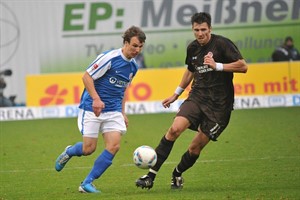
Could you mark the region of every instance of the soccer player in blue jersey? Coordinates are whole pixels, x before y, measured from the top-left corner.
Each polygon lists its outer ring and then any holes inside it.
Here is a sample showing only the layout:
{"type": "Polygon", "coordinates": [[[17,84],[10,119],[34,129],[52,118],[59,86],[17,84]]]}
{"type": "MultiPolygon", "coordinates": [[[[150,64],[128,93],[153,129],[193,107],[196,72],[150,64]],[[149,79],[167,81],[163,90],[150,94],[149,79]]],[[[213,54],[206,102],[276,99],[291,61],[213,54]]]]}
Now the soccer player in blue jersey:
{"type": "Polygon", "coordinates": [[[137,62],[133,59],[142,51],[146,38],[145,34],[139,27],[132,26],[123,33],[123,47],[118,49],[106,51],[100,54],[87,68],[82,78],[85,88],[82,94],[79,107],[78,120],[78,127],[83,137],[83,141],[66,147],[64,151],[57,158],[55,164],[55,168],[58,172],[62,170],[68,161],[74,156],[80,157],[90,155],[96,150],[99,132],[101,133],[104,141],[105,148],[95,161],[93,167],[90,172],[79,186],[79,191],[85,193],[99,193],[100,191],[93,185],[93,181],[99,178],[112,163],[113,159],[120,147],[121,136],[126,132],[128,124],[128,119],[125,113],[125,100],[124,96],[126,89],[136,74],[138,69],[137,62]]]}

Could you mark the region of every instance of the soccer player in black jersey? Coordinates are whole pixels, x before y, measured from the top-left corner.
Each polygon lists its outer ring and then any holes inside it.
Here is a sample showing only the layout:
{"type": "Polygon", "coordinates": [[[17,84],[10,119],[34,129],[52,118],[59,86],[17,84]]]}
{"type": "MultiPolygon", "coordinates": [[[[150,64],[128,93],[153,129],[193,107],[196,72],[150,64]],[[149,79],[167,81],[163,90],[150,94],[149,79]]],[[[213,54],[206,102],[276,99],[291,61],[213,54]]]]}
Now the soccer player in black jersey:
{"type": "Polygon", "coordinates": [[[143,176],[136,180],[136,186],[149,189],[153,187],[154,180],[161,166],[168,157],[177,138],[188,128],[197,132],[190,144],[187,150],[183,155],[179,163],[174,169],[172,174],[171,185],[171,189],[181,189],[183,185],[182,173],[194,165],[204,147],[211,141],[216,141],[219,136],[224,130],[229,122],[234,101],[233,72],[246,73],[248,68],[246,63],[238,49],[229,39],[219,35],[211,34],[211,17],[209,13],[202,12],[194,14],[191,18],[192,30],[196,39],[188,45],[187,49],[186,62],[187,68],[184,73],[181,81],[174,94],[162,102],[163,106],[167,108],[179,97],[187,86],[193,81],[190,93],[188,97],[182,104],[171,126],[161,140],[159,144],[156,148],[157,158],[157,164],[149,170],[148,174],[143,176]]]}

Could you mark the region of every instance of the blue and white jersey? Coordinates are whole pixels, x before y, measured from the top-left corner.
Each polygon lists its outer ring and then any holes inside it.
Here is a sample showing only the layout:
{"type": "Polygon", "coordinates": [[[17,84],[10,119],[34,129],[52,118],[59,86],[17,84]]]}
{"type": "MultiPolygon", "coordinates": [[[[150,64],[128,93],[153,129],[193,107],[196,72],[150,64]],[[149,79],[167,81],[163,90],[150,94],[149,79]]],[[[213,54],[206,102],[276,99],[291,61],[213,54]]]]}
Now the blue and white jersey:
{"type": "MultiPolygon", "coordinates": [[[[124,97],[124,93],[126,88],[130,83],[137,72],[138,68],[135,59],[127,59],[123,54],[121,48],[119,49],[111,50],[104,52],[97,57],[88,67],[86,71],[90,74],[94,81],[95,88],[102,101],[105,103],[105,107],[101,112],[117,111],[122,112],[122,101],[124,97]]],[[[91,97],[85,88],[81,97],[81,101],[79,107],[84,110],[93,111],[92,106],[93,101],[91,97]]]]}

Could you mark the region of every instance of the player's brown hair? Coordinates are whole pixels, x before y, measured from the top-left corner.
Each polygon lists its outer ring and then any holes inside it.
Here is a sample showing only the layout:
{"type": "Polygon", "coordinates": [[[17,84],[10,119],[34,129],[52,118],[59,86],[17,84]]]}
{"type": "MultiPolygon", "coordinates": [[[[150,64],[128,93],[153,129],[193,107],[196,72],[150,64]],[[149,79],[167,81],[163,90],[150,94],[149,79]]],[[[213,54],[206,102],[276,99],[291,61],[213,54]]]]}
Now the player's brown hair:
{"type": "Polygon", "coordinates": [[[123,37],[123,45],[126,41],[130,43],[131,38],[134,37],[138,37],[138,38],[141,43],[145,43],[146,37],[145,33],[138,27],[134,26],[131,26],[131,27],[127,29],[124,33],[122,37],[123,37]]]}

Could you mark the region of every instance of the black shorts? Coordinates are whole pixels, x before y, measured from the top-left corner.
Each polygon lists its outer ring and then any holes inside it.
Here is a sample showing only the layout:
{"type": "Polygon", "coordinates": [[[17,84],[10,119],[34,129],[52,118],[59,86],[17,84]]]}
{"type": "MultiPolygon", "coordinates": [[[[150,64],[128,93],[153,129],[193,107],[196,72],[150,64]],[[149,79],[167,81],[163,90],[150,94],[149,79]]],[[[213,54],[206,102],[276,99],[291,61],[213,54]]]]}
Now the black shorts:
{"type": "Polygon", "coordinates": [[[214,105],[209,106],[202,103],[197,103],[188,99],[182,103],[176,116],[181,116],[187,118],[191,124],[189,128],[190,129],[196,131],[200,130],[207,136],[211,139],[211,140],[216,141],[219,136],[227,126],[229,122],[231,114],[232,109],[227,108],[223,109],[219,109],[213,106],[214,105]]]}

